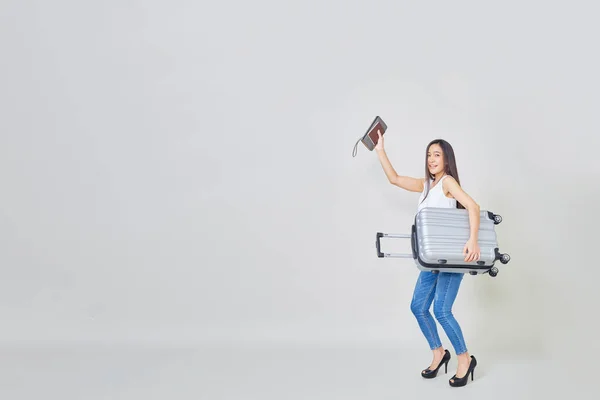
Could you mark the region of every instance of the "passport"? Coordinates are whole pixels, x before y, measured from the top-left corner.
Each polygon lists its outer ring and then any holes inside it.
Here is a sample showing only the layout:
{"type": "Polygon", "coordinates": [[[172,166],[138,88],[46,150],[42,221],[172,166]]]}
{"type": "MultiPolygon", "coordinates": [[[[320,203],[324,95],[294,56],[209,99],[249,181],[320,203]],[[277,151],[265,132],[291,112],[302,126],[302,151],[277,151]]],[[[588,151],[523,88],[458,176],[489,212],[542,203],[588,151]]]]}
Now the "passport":
{"type": "Polygon", "coordinates": [[[382,136],[383,136],[387,129],[387,125],[380,116],[376,116],[367,130],[361,138],[356,143],[353,152],[353,158],[356,154],[357,146],[359,142],[362,142],[366,148],[370,151],[374,149],[378,142],[378,130],[380,131],[382,136]]]}

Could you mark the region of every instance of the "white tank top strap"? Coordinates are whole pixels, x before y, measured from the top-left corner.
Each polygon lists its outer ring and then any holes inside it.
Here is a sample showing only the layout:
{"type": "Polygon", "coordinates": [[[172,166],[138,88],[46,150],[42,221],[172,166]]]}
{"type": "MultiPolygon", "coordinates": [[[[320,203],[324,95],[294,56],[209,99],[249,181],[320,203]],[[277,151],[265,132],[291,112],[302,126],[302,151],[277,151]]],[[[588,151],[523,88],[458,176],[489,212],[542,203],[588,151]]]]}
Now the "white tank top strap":
{"type": "Polygon", "coordinates": [[[448,177],[450,175],[443,175],[445,176],[441,177],[437,184],[433,187],[435,188],[440,187],[444,187],[442,186],[441,186],[444,179],[448,177]]]}

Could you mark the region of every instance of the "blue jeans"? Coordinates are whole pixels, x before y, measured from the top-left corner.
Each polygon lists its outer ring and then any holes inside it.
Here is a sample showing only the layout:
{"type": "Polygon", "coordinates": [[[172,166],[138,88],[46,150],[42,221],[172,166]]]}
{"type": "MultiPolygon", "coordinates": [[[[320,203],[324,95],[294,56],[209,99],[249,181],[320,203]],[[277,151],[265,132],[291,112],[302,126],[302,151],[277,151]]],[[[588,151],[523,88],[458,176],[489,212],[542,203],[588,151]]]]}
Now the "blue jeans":
{"type": "Polygon", "coordinates": [[[463,273],[456,273],[442,272],[435,274],[429,271],[421,271],[418,277],[415,287],[411,305],[411,310],[418,322],[420,328],[427,340],[432,350],[442,345],[437,331],[435,322],[429,310],[433,301],[434,303],[433,310],[435,317],[444,330],[452,345],[457,355],[461,354],[467,351],[461,328],[452,313],[452,306],[455,300],[464,275],[463,273]]]}

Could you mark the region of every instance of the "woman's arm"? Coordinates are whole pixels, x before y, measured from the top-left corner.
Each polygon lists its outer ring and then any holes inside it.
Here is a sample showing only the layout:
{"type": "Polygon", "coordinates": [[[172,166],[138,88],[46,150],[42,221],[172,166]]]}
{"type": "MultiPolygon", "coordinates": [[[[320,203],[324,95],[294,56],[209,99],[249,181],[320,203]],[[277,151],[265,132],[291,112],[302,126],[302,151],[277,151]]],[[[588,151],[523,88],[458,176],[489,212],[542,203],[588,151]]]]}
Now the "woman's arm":
{"type": "Polygon", "coordinates": [[[383,138],[378,130],[379,137],[378,142],[375,148],[380,162],[389,182],[403,189],[414,192],[422,192],[424,187],[424,179],[421,179],[398,175],[391,164],[384,149],[383,138]]]}
{"type": "Polygon", "coordinates": [[[468,210],[470,226],[470,237],[463,250],[463,254],[466,254],[465,259],[467,262],[480,260],[480,251],[478,243],[478,234],[480,223],[480,208],[478,204],[462,189],[458,183],[451,175],[442,182],[444,188],[461,204],[468,210]]]}

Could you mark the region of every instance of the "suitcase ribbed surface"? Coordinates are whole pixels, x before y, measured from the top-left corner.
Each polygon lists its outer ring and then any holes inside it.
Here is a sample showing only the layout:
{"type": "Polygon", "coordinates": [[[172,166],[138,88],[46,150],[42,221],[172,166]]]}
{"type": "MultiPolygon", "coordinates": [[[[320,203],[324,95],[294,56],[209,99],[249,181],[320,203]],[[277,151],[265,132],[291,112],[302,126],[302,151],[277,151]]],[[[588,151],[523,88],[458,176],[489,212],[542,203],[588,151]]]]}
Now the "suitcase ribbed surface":
{"type": "MultiPolygon", "coordinates": [[[[447,264],[453,264],[477,266],[474,262],[464,263],[463,249],[470,235],[470,227],[468,211],[463,209],[449,208],[439,208],[429,207],[423,209],[417,214],[415,219],[419,257],[424,263],[438,264],[440,259],[447,260],[447,264]]],[[[481,252],[480,261],[486,261],[481,267],[490,266],[495,262],[495,250],[498,246],[494,221],[489,219],[487,211],[481,209],[478,241],[481,252]]]]}

